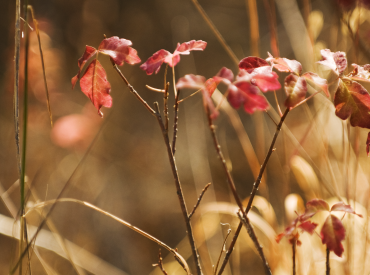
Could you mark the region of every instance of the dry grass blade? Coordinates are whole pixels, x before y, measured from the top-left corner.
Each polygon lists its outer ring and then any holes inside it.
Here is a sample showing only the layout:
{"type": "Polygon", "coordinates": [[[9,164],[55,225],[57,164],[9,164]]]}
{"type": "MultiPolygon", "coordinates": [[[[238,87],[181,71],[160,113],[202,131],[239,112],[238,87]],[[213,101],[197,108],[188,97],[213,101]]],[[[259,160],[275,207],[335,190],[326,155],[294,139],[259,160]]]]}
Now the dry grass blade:
{"type": "Polygon", "coordinates": [[[13,107],[14,115],[15,133],[16,151],[18,166],[18,172],[20,178],[21,170],[20,150],[19,131],[19,80],[20,58],[20,41],[21,37],[20,24],[20,0],[16,0],[15,25],[15,43],[14,66],[14,96],[13,100],[14,105],[13,107]]]}
{"type": "Polygon", "coordinates": [[[53,126],[53,120],[50,102],[49,93],[46,76],[46,71],[44,62],[44,58],[43,53],[41,39],[40,34],[38,26],[38,21],[35,19],[33,7],[29,5],[28,8],[28,9],[31,13],[32,19],[34,23],[36,33],[38,41],[40,54],[42,67],[43,73],[44,82],[46,94],[47,104],[48,111],[51,125],[52,128],[53,126]]]}
{"type": "Polygon", "coordinates": [[[156,243],[171,252],[183,267],[186,272],[190,275],[190,270],[186,262],[182,256],[174,249],[170,247],[166,244],[147,233],[140,229],[121,219],[114,215],[95,206],[87,202],[82,201],[74,199],[66,198],[61,199],[53,200],[46,201],[35,205],[26,212],[25,217],[32,211],[36,209],[45,207],[49,205],[54,205],[61,202],[71,202],[86,206],[117,221],[122,224],[136,232],[156,243]]]}
{"type": "Polygon", "coordinates": [[[259,32],[258,13],[256,0],[246,0],[247,12],[248,10],[249,15],[250,29],[251,47],[251,51],[253,56],[259,56],[259,32]]]}

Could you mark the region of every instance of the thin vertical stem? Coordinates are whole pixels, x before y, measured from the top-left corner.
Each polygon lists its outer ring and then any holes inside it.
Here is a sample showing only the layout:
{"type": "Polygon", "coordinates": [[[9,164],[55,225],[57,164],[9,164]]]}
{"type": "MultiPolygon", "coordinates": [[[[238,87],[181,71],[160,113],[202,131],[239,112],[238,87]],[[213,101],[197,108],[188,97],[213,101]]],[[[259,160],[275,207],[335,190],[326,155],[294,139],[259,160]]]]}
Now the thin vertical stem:
{"type": "Polygon", "coordinates": [[[246,4],[249,15],[250,29],[251,47],[251,51],[253,56],[259,56],[259,30],[258,13],[256,0],[246,0],[246,4]]]}
{"type": "Polygon", "coordinates": [[[178,116],[179,104],[179,100],[180,90],[178,90],[177,93],[175,100],[174,113],[174,118],[173,131],[172,148],[172,154],[175,155],[176,148],[176,144],[178,128],[178,116]]]}
{"type": "Polygon", "coordinates": [[[329,255],[330,257],[330,251],[328,247],[326,250],[326,275],[330,275],[330,259],[329,255]]]}
{"type": "Polygon", "coordinates": [[[20,59],[20,42],[21,38],[20,23],[20,0],[16,0],[15,27],[15,43],[14,66],[14,97],[13,101],[14,105],[13,107],[14,117],[15,135],[16,149],[16,153],[18,165],[19,178],[21,174],[20,146],[19,137],[19,81],[20,59]]]}
{"type": "MultiPolygon", "coordinates": [[[[258,190],[259,185],[262,179],[262,176],[266,167],[268,162],[271,155],[274,150],[274,146],[277,138],[279,134],[284,121],[290,110],[290,108],[287,108],[284,113],[280,120],[279,124],[277,125],[275,133],[263,164],[262,165],[258,176],[253,186],[253,187],[250,198],[248,202],[248,205],[245,211],[246,216],[247,215],[251,208],[253,200],[258,190]]],[[[230,244],[219,272],[218,275],[221,275],[224,270],[229,259],[231,255],[237,239],[240,233],[243,224],[240,222],[231,243],[230,244]]]]}
{"type": "Polygon", "coordinates": [[[199,257],[195,243],[194,239],[191,225],[184,197],[178,173],[175,159],[172,153],[172,151],[169,138],[160,114],[159,105],[158,107],[158,102],[154,102],[155,111],[155,115],[160,126],[167,150],[168,155],[172,171],[174,178],[177,191],[178,198],[180,203],[180,205],[187,229],[187,233],[192,252],[193,256],[196,265],[197,275],[201,275],[202,273],[199,257]]]}
{"type": "Polygon", "coordinates": [[[169,91],[168,93],[169,87],[169,82],[165,85],[164,100],[164,112],[165,128],[167,132],[168,130],[169,119],[168,114],[168,97],[169,91]]]}
{"type": "Polygon", "coordinates": [[[296,275],[296,258],[295,260],[296,256],[296,242],[294,239],[294,242],[292,246],[292,250],[293,254],[292,258],[293,264],[293,275],[296,275]]]}
{"type": "Polygon", "coordinates": [[[274,0],[272,1],[267,0],[263,0],[267,16],[266,15],[269,24],[270,34],[270,45],[273,55],[277,57],[280,56],[278,43],[276,27],[276,22],[275,5],[274,0]]]}

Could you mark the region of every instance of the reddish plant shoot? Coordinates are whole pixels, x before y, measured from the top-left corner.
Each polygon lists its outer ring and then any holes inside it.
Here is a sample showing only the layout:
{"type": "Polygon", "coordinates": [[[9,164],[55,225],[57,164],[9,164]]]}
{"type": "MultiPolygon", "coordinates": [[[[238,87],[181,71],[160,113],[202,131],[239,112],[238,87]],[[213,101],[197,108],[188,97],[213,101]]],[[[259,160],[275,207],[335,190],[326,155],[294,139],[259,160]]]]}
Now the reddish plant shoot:
{"type": "Polygon", "coordinates": [[[163,49],[159,50],[150,57],[149,57],[147,61],[143,63],[140,67],[142,69],[149,75],[154,73],[158,73],[162,64],[165,63],[172,67],[176,66],[180,60],[180,54],[185,55],[189,55],[191,51],[202,51],[207,47],[207,43],[201,40],[195,41],[197,40],[190,40],[192,41],[182,43],[182,44],[178,43],[177,47],[173,54],[163,49]]]}
{"type": "Polygon", "coordinates": [[[98,50],[90,46],[86,46],[85,52],[78,61],[79,72],[72,79],[72,89],[74,88],[79,78],[82,92],[89,98],[97,110],[100,117],[104,116],[100,110],[102,106],[110,108],[112,105],[112,99],[110,95],[111,87],[109,82],[108,82],[105,70],[97,59],[98,53],[107,54],[115,64],[121,66],[125,62],[129,64],[135,64],[141,61],[137,54],[136,50],[130,47],[132,45],[131,41],[125,39],[121,39],[116,36],[104,39],[99,45],[98,50]],[[81,78],[81,73],[90,59],[93,59],[85,71],[81,78]]]}

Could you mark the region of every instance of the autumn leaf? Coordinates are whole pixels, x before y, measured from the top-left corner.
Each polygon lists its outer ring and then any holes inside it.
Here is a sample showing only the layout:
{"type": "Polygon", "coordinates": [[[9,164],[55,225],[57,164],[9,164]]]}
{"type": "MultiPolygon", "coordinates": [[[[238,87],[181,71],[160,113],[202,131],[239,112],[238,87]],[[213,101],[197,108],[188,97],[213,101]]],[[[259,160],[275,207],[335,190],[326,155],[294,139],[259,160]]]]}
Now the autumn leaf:
{"type": "Polygon", "coordinates": [[[239,69],[242,70],[246,70],[248,73],[252,73],[254,69],[260,67],[269,65],[267,61],[261,58],[253,56],[252,56],[242,59],[239,63],[239,69]]]}
{"type": "Polygon", "coordinates": [[[363,66],[360,66],[356,64],[352,64],[352,65],[354,68],[354,70],[347,76],[350,78],[354,80],[364,81],[366,82],[370,82],[370,64],[367,64],[363,66]]]}
{"type": "Polygon", "coordinates": [[[329,95],[327,80],[320,77],[315,73],[311,72],[307,72],[303,74],[302,77],[304,77],[308,83],[316,89],[317,89],[317,87],[323,91],[326,95],[328,97],[330,97],[330,93],[329,95]]]}
{"type": "Polygon", "coordinates": [[[325,221],[323,226],[321,230],[321,233],[322,243],[326,245],[329,250],[334,252],[337,256],[341,257],[342,254],[344,250],[341,241],[345,240],[345,229],[343,226],[342,222],[335,216],[331,214],[330,214],[325,221]]]}
{"type": "Polygon", "coordinates": [[[339,52],[332,52],[328,49],[322,49],[320,52],[322,56],[322,60],[317,62],[318,63],[328,67],[337,75],[342,77],[343,73],[347,66],[347,62],[346,55],[344,52],[337,51],[339,52]]]}
{"type": "Polygon", "coordinates": [[[305,97],[307,92],[307,83],[304,77],[300,77],[296,75],[290,74],[285,78],[284,87],[286,93],[288,97],[287,98],[285,102],[285,106],[289,108],[293,107],[303,100],[304,100],[305,97]]]}
{"type": "Polygon", "coordinates": [[[230,83],[234,81],[234,76],[233,72],[229,69],[225,67],[224,67],[212,78],[217,82],[223,82],[227,85],[232,84],[230,83]]]}
{"type": "Polygon", "coordinates": [[[297,227],[312,235],[314,232],[314,231],[318,224],[310,222],[311,221],[306,221],[302,223],[297,227]]]}
{"type": "Polygon", "coordinates": [[[145,70],[148,75],[151,75],[153,72],[158,73],[162,64],[165,63],[172,67],[178,64],[180,60],[180,54],[184,55],[188,55],[192,51],[197,50],[195,51],[205,50],[207,43],[201,40],[195,41],[197,40],[190,40],[192,41],[182,43],[182,44],[178,43],[177,47],[173,54],[165,50],[160,50],[155,53],[145,62],[139,67],[144,70],[145,70]]]}
{"type": "Polygon", "coordinates": [[[102,106],[110,108],[112,105],[112,99],[110,95],[111,88],[110,84],[107,79],[105,70],[104,69],[98,60],[94,59],[90,64],[87,69],[85,73],[82,77],[80,81],[81,90],[92,102],[95,107],[98,111],[98,113],[102,118],[103,114],[100,110],[102,106]]]}
{"type": "Polygon", "coordinates": [[[336,110],[335,114],[340,118],[344,120],[350,117],[350,122],[352,126],[357,126],[370,129],[370,96],[366,89],[362,85],[357,82],[353,81],[344,81],[340,80],[334,99],[334,103],[336,110]]]}
{"type": "Polygon", "coordinates": [[[296,229],[300,229],[310,234],[311,235],[313,234],[315,229],[317,226],[317,224],[312,222],[308,221],[301,222],[301,216],[303,215],[300,215],[286,228],[284,232],[278,235],[275,239],[279,244],[280,241],[284,236],[288,238],[291,243],[294,243],[294,241],[297,241],[297,244],[300,245],[300,243],[298,239],[299,238],[299,234],[296,229]]]}
{"type": "Polygon", "coordinates": [[[80,59],[79,57],[78,64],[79,70],[76,76],[73,77],[71,81],[72,83],[72,89],[74,88],[77,82],[80,77],[80,75],[84,66],[89,59],[96,54],[97,50],[93,47],[87,45],[84,53],[80,59]]]}
{"type": "Polygon", "coordinates": [[[272,67],[270,66],[264,66],[256,68],[255,68],[250,75],[251,75],[251,83],[259,87],[260,90],[264,92],[270,91],[277,90],[281,88],[281,86],[278,80],[278,75],[274,72],[272,71],[272,67]]]}
{"type": "Polygon", "coordinates": [[[125,62],[129,64],[135,64],[141,62],[141,61],[137,54],[136,50],[130,47],[132,44],[131,40],[121,39],[115,36],[108,38],[104,39],[100,44],[98,50],[102,53],[110,56],[114,62],[116,64],[120,66],[125,62]]]}
{"type": "Polygon", "coordinates": [[[273,66],[273,67],[282,72],[289,72],[293,73],[297,75],[300,75],[302,71],[302,67],[301,63],[295,60],[291,60],[286,58],[275,58],[269,53],[268,52],[269,57],[265,60],[270,61],[273,66]]]}
{"type": "Polygon", "coordinates": [[[358,214],[354,211],[350,205],[347,205],[342,202],[339,202],[337,203],[332,206],[330,211],[340,211],[352,214],[359,215],[357,216],[362,217],[362,215],[358,214]]]}

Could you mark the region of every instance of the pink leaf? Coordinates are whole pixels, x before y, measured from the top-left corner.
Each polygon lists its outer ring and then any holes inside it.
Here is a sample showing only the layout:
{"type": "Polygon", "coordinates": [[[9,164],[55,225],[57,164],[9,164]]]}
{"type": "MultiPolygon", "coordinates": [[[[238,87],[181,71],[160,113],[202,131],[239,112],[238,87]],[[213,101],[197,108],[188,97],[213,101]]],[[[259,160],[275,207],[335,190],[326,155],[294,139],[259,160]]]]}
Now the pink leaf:
{"type": "Polygon", "coordinates": [[[234,81],[234,76],[233,72],[229,69],[225,67],[223,67],[215,76],[214,78],[216,82],[218,81],[222,81],[226,83],[227,85],[234,81]],[[225,81],[226,80],[228,81],[225,81]]]}
{"type": "Polygon", "coordinates": [[[290,60],[286,58],[274,58],[269,52],[269,58],[265,59],[268,61],[272,63],[273,64],[274,63],[273,67],[282,72],[290,72],[295,74],[300,75],[302,71],[302,67],[301,63],[295,60],[290,60]]]}
{"type": "Polygon", "coordinates": [[[330,68],[333,72],[339,76],[342,75],[347,66],[347,62],[346,55],[344,52],[339,52],[339,51],[334,53],[332,52],[328,49],[324,49],[320,51],[323,59],[317,63],[319,63],[330,68]]]}
{"type": "Polygon", "coordinates": [[[120,66],[125,62],[129,64],[135,64],[141,62],[141,61],[137,54],[136,50],[130,47],[132,44],[131,40],[121,39],[115,36],[108,38],[104,39],[100,44],[98,49],[101,53],[109,55],[115,63],[120,66]]]}
{"type": "Polygon", "coordinates": [[[72,89],[74,88],[79,78],[83,68],[86,63],[97,51],[95,48],[87,45],[84,53],[80,59],[78,60],[78,64],[79,70],[76,76],[73,77],[71,83],[72,81],[72,89]]]}
{"type": "Polygon", "coordinates": [[[291,74],[286,77],[284,85],[285,90],[288,97],[287,98],[285,102],[285,106],[289,108],[289,107],[293,107],[303,100],[305,98],[307,90],[307,85],[306,81],[304,77],[299,77],[296,75],[291,74]]]}
{"type": "Polygon", "coordinates": [[[231,105],[235,108],[239,108],[242,103],[244,106],[244,110],[248,113],[252,114],[257,110],[264,110],[268,108],[268,104],[266,100],[263,96],[259,94],[259,89],[254,85],[246,81],[239,80],[234,83],[234,84],[229,86],[228,99],[231,105]]]}
{"type": "Polygon", "coordinates": [[[344,250],[341,241],[345,240],[345,229],[343,226],[342,222],[335,216],[331,214],[330,214],[325,221],[323,226],[321,230],[321,233],[322,243],[326,245],[329,250],[334,252],[337,256],[341,257],[342,254],[344,250]]]}
{"type": "Polygon", "coordinates": [[[267,61],[258,57],[252,56],[242,59],[239,63],[239,69],[242,70],[246,70],[248,73],[252,73],[254,69],[260,67],[269,65],[267,61]]]}
{"type": "Polygon", "coordinates": [[[178,45],[174,53],[174,55],[181,54],[183,54],[187,55],[191,53],[189,52],[195,50],[199,51],[203,51],[206,48],[207,44],[207,42],[200,40],[196,41],[194,40],[190,40],[192,41],[181,43],[183,44],[178,43],[178,45]]]}
{"type": "Polygon", "coordinates": [[[340,211],[353,214],[358,215],[360,217],[362,217],[362,215],[358,214],[354,211],[350,205],[347,205],[342,202],[339,202],[337,203],[332,206],[330,211],[340,211]]]}
{"type": "Polygon", "coordinates": [[[329,206],[327,202],[321,199],[312,199],[306,203],[306,208],[308,209],[312,209],[316,211],[329,211],[329,206]]]}
{"type": "Polygon", "coordinates": [[[362,85],[357,82],[353,81],[346,81],[346,83],[340,80],[334,99],[334,103],[336,110],[335,114],[340,118],[344,120],[350,117],[350,122],[352,126],[357,126],[370,129],[370,96],[366,89],[362,85]]]}
{"type": "Polygon", "coordinates": [[[147,75],[151,75],[154,71],[157,74],[159,72],[160,68],[164,61],[167,56],[171,56],[173,55],[169,52],[165,50],[161,49],[155,53],[144,63],[140,66],[140,68],[146,71],[147,75]]]}
{"type": "Polygon", "coordinates": [[[90,99],[97,110],[99,115],[104,116],[100,110],[102,106],[110,108],[112,105],[112,99],[110,95],[111,87],[106,77],[106,73],[99,61],[95,59],[88,67],[85,73],[80,80],[80,84],[82,92],[90,99]]]}
{"type": "Polygon", "coordinates": [[[352,79],[361,81],[370,82],[370,64],[367,64],[363,66],[360,66],[356,64],[352,64],[352,65],[354,68],[354,70],[347,76],[350,77],[352,79]]]}
{"type": "Polygon", "coordinates": [[[278,80],[278,75],[274,72],[272,71],[272,67],[270,66],[264,66],[256,68],[255,68],[251,74],[252,80],[251,78],[251,83],[258,86],[263,92],[271,91],[280,89],[282,87],[281,86],[278,80]]]}
{"type": "Polygon", "coordinates": [[[367,156],[369,156],[369,153],[370,149],[369,151],[370,143],[370,133],[369,131],[366,143],[366,148],[367,156]]]}
{"type": "Polygon", "coordinates": [[[326,95],[327,97],[331,97],[330,96],[328,89],[327,80],[320,77],[315,73],[311,72],[307,72],[303,74],[302,77],[304,77],[308,83],[314,87],[316,86],[320,88],[326,95]]]}
{"type": "Polygon", "coordinates": [[[314,231],[318,224],[310,222],[311,221],[306,221],[302,223],[297,227],[307,232],[312,235],[314,232],[314,231]]]}

